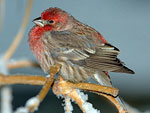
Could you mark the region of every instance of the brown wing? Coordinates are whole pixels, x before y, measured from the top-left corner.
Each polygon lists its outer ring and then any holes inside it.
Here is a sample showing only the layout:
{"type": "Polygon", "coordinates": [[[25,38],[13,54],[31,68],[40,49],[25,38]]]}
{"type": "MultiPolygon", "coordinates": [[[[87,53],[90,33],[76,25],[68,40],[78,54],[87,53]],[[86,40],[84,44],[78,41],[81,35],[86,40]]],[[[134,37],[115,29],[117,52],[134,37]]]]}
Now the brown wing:
{"type": "Polygon", "coordinates": [[[56,55],[54,56],[64,57],[68,58],[67,59],[76,61],[83,60],[89,57],[90,56],[86,53],[94,54],[96,52],[95,47],[96,49],[94,42],[94,38],[93,41],[90,37],[86,36],[76,35],[73,33],[68,31],[64,31],[60,32],[52,31],[54,32],[49,32],[45,33],[44,38],[43,36],[43,40],[46,40],[46,46],[47,46],[49,50],[55,50],[52,52],[56,55]]]}
{"type": "Polygon", "coordinates": [[[87,36],[79,35],[75,35],[77,34],[67,31],[63,31],[61,32],[52,32],[47,36],[52,36],[50,37],[49,38],[50,43],[47,43],[47,47],[52,47],[48,44],[52,43],[56,46],[58,47],[54,47],[59,49],[60,50],[54,49],[56,50],[52,53],[55,53],[55,56],[64,57],[69,61],[80,66],[91,69],[95,69],[98,71],[109,71],[116,72],[131,73],[133,74],[134,72],[126,67],[124,65],[117,57],[118,53],[119,55],[119,50],[115,47],[109,44],[100,43],[96,48],[96,46],[94,38],[87,36]]]}
{"type": "Polygon", "coordinates": [[[100,70],[105,71],[110,71],[115,72],[128,73],[133,74],[134,72],[126,67],[125,67],[123,62],[120,61],[117,57],[117,56],[120,52],[118,51],[120,50],[115,47],[109,44],[104,44],[100,45],[96,50],[96,53],[93,55],[92,55],[85,60],[85,62],[86,66],[84,66],[88,68],[92,68],[102,71],[100,70]]]}

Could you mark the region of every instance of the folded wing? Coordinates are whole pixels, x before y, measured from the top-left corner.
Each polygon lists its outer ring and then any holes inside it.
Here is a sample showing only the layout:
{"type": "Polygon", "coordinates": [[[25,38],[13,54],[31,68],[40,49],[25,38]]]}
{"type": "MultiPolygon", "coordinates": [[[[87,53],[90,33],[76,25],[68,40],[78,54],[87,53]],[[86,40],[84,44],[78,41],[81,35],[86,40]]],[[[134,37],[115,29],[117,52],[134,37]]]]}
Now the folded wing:
{"type": "Polygon", "coordinates": [[[67,61],[71,62],[76,65],[91,69],[94,69],[98,71],[108,71],[115,72],[128,73],[133,74],[134,72],[128,68],[124,66],[124,63],[120,61],[117,57],[117,56],[119,53],[119,49],[118,49],[110,44],[99,43],[97,46],[95,43],[95,38],[87,35],[80,34],[76,34],[72,32],[68,31],[54,31],[49,33],[47,33],[51,35],[47,35],[46,33],[44,38],[48,38],[48,41],[46,45],[49,49],[50,50],[54,49],[53,53],[55,53],[55,56],[60,57],[67,59],[67,61]]]}

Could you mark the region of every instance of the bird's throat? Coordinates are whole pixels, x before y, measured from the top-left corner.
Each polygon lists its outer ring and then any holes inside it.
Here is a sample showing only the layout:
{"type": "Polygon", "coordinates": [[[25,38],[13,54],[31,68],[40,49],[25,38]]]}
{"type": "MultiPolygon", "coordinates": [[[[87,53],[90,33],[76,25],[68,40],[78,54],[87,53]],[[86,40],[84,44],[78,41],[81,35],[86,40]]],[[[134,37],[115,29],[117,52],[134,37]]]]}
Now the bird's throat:
{"type": "Polygon", "coordinates": [[[50,26],[46,26],[42,27],[38,26],[34,26],[29,33],[29,39],[28,40],[31,50],[33,49],[39,39],[41,39],[45,32],[52,31],[52,27],[50,26]]]}

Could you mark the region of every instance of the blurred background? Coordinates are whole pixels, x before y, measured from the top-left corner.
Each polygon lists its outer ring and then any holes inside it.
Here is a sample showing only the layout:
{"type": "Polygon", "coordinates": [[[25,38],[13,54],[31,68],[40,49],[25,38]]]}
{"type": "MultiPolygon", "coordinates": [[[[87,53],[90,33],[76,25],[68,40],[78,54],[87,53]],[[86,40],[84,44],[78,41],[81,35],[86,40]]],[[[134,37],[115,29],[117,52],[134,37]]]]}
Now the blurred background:
{"type": "MultiPolygon", "coordinates": [[[[142,112],[146,110],[150,110],[150,43],[150,0],[90,0],[42,0],[35,0],[33,4],[29,23],[26,30],[24,37],[19,47],[12,58],[15,59],[31,59],[36,61],[30,50],[27,42],[28,38],[28,33],[34,24],[32,22],[33,18],[39,17],[42,11],[50,7],[58,7],[66,11],[82,22],[91,26],[97,30],[113,45],[114,45],[121,50],[119,57],[129,68],[133,69],[137,74],[133,75],[114,73],[110,73],[113,85],[120,90],[120,95],[124,101],[137,108],[142,112]]],[[[5,12],[3,24],[2,29],[0,32],[0,55],[2,55],[8,48],[19,29],[25,10],[27,4],[27,0],[6,0],[5,7],[5,12]]],[[[14,96],[13,105],[14,109],[25,104],[26,100],[38,93],[41,87],[37,86],[19,85],[13,85],[13,92],[14,96]]],[[[48,112],[57,113],[63,113],[62,100],[57,98],[50,90],[48,95],[39,108],[39,111],[36,113],[50,113],[48,112]]],[[[111,103],[105,99],[94,94],[89,93],[89,101],[94,104],[94,107],[101,110],[102,113],[107,113],[111,111],[113,113],[117,113],[117,111],[111,103]]],[[[24,69],[11,70],[10,74],[26,74],[45,75],[41,70],[37,69],[31,69],[28,68],[24,69]]],[[[79,113],[81,112],[78,107],[74,103],[75,109],[74,113],[79,113]]]]}

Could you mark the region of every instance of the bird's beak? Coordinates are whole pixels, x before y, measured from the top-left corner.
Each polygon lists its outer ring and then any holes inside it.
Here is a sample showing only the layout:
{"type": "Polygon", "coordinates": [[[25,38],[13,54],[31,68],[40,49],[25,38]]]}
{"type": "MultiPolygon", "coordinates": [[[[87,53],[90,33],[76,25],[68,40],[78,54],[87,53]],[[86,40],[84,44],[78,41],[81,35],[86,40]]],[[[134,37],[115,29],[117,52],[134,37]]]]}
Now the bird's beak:
{"type": "Polygon", "coordinates": [[[37,18],[32,21],[32,22],[37,25],[43,27],[44,25],[44,20],[40,19],[42,18],[40,17],[37,18]]]}

